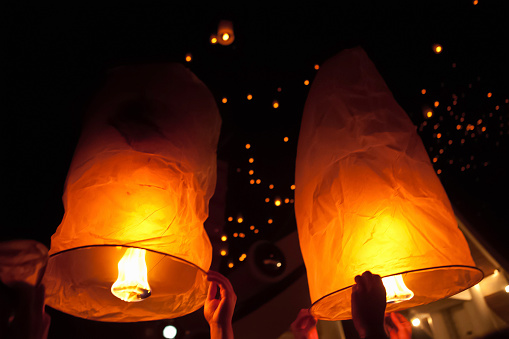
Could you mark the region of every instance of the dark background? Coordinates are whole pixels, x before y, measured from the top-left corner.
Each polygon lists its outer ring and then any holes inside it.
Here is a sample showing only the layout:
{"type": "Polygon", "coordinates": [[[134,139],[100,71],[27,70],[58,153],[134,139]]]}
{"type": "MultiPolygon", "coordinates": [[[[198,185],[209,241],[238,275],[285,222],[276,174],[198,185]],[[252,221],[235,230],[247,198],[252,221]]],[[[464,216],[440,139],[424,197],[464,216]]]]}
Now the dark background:
{"type": "MultiPolygon", "coordinates": [[[[293,173],[301,114],[309,87],[304,85],[304,80],[312,81],[317,71],[313,68],[347,47],[361,46],[366,50],[396,98],[418,128],[431,159],[438,157],[434,165],[455,209],[467,218],[474,232],[502,263],[508,256],[507,242],[508,170],[509,112],[507,4],[502,1],[481,1],[475,6],[472,1],[336,1],[335,5],[315,3],[307,6],[274,4],[265,6],[252,2],[234,6],[224,3],[177,5],[165,2],[136,6],[90,3],[56,6],[19,4],[6,6],[3,43],[5,96],[1,128],[4,182],[2,240],[21,238],[35,239],[50,247],[50,240],[64,213],[61,198],[66,174],[79,136],[81,115],[104,79],[106,69],[124,64],[162,62],[183,62],[207,85],[216,98],[223,122],[217,157],[228,164],[228,186],[225,215],[244,218],[243,226],[226,221],[222,229],[228,235],[229,254],[221,260],[220,271],[228,276],[228,262],[234,262],[234,269],[243,264],[237,260],[254,241],[262,239],[274,241],[296,229],[292,203],[276,207],[263,201],[267,197],[292,198],[293,173]],[[233,20],[236,41],[230,46],[211,45],[209,39],[222,19],[233,20]],[[441,103],[429,120],[422,113],[437,100],[441,103]],[[255,168],[255,179],[260,178],[263,183],[251,185],[247,170],[255,168]],[[436,42],[443,46],[442,54],[434,54],[432,47],[436,42]],[[466,124],[473,124],[474,130],[465,135],[466,124]],[[192,62],[185,63],[185,53],[192,53],[192,62]],[[244,232],[246,237],[232,237],[233,232],[244,232]],[[260,230],[256,235],[248,227],[253,224],[260,230]],[[278,100],[280,108],[272,108],[272,100],[278,100]],[[251,168],[247,161],[251,156],[256,160],[251,168]],[[455,128],[463,116],[462,130],[455,128]],[[274,224],[266,225],[267,218],[274,218],[274,224]],[[253,94],[253,101],[245,100],[248,93],[253,94]],[[275,184],[275,190],[269,190],[268,183],[275,184]],[[223,97],[229,98],[226,104],[220,103],[223,97]],[[246,142],[253,146],[246,151],[246,142]],[[456,106],[452,95],[458,96],[456,106]]],[[[54,312],[54,324],[74,321],[70,317],[54,312]]],[[[90,325],[90,329],[98,338],[110,328],[90,325]]],[[[135,324],[121,327],[125,336],[134,335],[135,324]]],[[[68,331],[80,331],[68,324],[68,331]]]]}

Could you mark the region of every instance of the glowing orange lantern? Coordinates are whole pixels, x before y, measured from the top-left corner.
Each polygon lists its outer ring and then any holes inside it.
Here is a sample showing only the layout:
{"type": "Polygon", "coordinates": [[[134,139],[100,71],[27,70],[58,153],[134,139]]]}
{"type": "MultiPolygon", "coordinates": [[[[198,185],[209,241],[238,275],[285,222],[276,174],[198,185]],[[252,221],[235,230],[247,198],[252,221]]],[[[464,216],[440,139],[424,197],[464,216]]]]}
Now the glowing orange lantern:
{"type": "Polygon", "coordinates": [[[217,36],[217,41],[222,45],[228,45],[232,44],[235,38],[232,22],[227,20],[221,20],[219,23],[218,27],[217,36]]]}
{"type": "Polygon", "coordinates": [[[295,207],[301,249],[306,266],[312,305],[310,313],[323,320],[339,320],[351,318],[350,298],[354,277],[368,270],[382,276],[387,293],[387,311],[391,312],[431,302],[458,293],[482,280],[482,272],[474,266],[467,243],[459,229],[449,201],[410,119],[397,103],[376,69],[362,49],[358,48],[342,52],[321,66],[306,102],[299,139],[296,169],[295,207]]]}
{"type": "Polygon", "coordinates": [[[51,307],[78,317],[102,321],[124,322],[169,319],[187,314],[201,307],[205,301],[207,289],[206,272],[210,266],[212,255],[211,245],[203,226],[208,214],[208,202],[214,191],[216,176],[216,148],[221,124],[214,98],[204,84],[182,65],[172,64],[162,65],[129,66],[116,69],[111,72],[104,87],[88,111],[81,136],[67,177],[63,199],[66,214],[52,239],[45,279],[47,302],[51,307]]]}

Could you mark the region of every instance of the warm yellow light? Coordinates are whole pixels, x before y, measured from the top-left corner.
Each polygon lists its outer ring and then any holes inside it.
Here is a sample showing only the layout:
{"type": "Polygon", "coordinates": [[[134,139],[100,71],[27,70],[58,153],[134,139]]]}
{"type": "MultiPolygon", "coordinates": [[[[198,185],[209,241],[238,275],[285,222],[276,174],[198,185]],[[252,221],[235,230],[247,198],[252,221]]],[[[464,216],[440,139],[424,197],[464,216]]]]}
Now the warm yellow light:
{"type": "Polygon", "coordinates": [[[243,218],[241,217],[240,216],[237,220],[238,223],[242,223],[243,222],[243,218]]]}
{"type": "Polygon", "coordinates": [[[304,86],[305,84],[306,86],[309,85],[309,80],[305,80],[304,82],[304,86]]]}
{"type": "Polygon", "coordinates": [[[121,300],[128,302],[136,302],[141,301],[147,298],[151,295],[151,289],[148,282],[147,273],[147,268],[145,260],[146,250],[135,248],[128,248],[123,256],[118,263],[118,278],[111,287],[111,293],[121,300]]]}
{"type": "Polygon", "coordinates": [[[250,94],[247,95],[247,100],[252,100],[253,96],[250,94]]]}
{"type": "Polygon", "coordinates": [[[509,285],[506,285],[505,289],[506,293],[509,293],[509,285]]]}
{"type": "Polygon", "coordinates": [[[427,115],[428,118],[432,117],[433,113],[432,111],[428,111],[426,115],[427,115]]]}
{"type": "Polygon", "coordinates": [[[246,149],[250,149],[251,147],[251,145],[250,144],[246,144],[245,147],[246,149]]]}
{"type": "Polygon", "coordinates": [[[254,162],[254,158],[250,158],[249,161],[249,163],[253,163],[254,162]]]}
{"type": "Polygon", "coordinates": [[[254,174],[254,170],[249,170],[248,174],[249,172],[249,175],[253,175],[254,174]]]}
{"type": "Polygon", "coordinates": [[[227,252],[226,250],[221,250],[220,252],[221,256],[226,256],[227,252]]]}
{"type": "Polygon", "coordinates": [[[290,189],[291,187],[291,190],[295,190],[295,185],[291,185],[290,189]]]}
{"type": "Polygon", "coordinates": [[[281,204],[281,200],[278,199],[274,201],[275,206],[280,206],[281,204]]]}
{"type": "Polygon", "coordinates": [[[411,290],[407,288],[403,280],[402,275],[398,275],[392,276],[382,278],[382,281],[386,290],[386,299],[387,303],[396,303],[404,301],[409,300],[413,298],[414,294],[411,290]]]}
{"type": "Polygon", "coordinates": [[[225,97],[223,98],[222,99],[222,103],[227,103],[227,98],[225,97]]]}
{"type": "Polygon", "coordinates": [[[246,254],[242,254],[239,258],[239,261],[244,261],[247,256],[246,254]]]}
{"type": "Polygon", "coordinates": [[[288,137],[284,137],[283,141],[284,139],[284,142],[288,142],[289,140],[289,138],[288,137]]]}
{"type": "Polygon", "coordinates": [[[260,184],[261,183],[261,179],[257,179],[256,182],[256,184],[260,184]]]}
{"type": "Polygon", "coordinates": [[[438,107],[439,105],[439,101],[435,101],[434,104],[435,107],[438,107]]]}
{"type": "Polygon", "coordinates": [[[216,44],[217,42],[217,38],[214,36],[212,36],[210,41],[212,44],[216,44]]]}
{"type": "Polygon", "coordinates": [[[233,262],[230,262],[228,265],[229,268],[233,268],[234,266],[233,262]]]}
{"type": "Polygon", "coordinates": [[[226,241],[227,240],[227,236],[225,235],[224,234],[221,238],[222,241],[226,241]]]}
{"type": "Polygon", "coordinates": [[[185,58],[186,62],[190,62],[192,60],[192,56],[189,52],[188,54],[186,54],[185,58]]]}
{"type": "Polygon", "coordinates": [[[439,44],[435,44],[434,46],[433,44],[433,49],[436,54],[438,54],[442,52],[442,46],[439,44]]]}
{"type": "Polygon", "coordinates": [[[222,36],[223,41],[228,41],[230,39],[230,35],[228,33],[224,33],[222,36]]]}
{"type": "Polygon", "coordinates": [[[411,321],[411,322],[414,327],[418,327],[419,326],[421,322],[420,319],[416,318],[413,318],[411,321]]]}
{"type": "Polygon", "coordinates": [[[279,105],[278,101],[273,101],[273,108],[278,108],[279,106],[279,105]]]}

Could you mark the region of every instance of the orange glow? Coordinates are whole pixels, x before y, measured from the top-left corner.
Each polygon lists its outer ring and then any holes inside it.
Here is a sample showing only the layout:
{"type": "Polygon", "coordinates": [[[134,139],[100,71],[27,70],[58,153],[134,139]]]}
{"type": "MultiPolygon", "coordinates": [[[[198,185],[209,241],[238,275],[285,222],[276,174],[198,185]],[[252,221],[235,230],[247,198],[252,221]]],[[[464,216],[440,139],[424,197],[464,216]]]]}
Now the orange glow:
{"type": "Polygon", "coordinates": [[[211,35],[210,40],[211,44],[216,44],[218,41],[216,36],[215,35],[211,35]]]}
{"type": "Polygon", "coordinates": [[[428,118],[432,117],[433,113],[432,111],[427,111],[426,115],[428,118]]]}
{"type": "Polygon", "coordinates": [[[243,222],[243,218],[241,217],[240,216],[237,220],[238,223],[242,223],[243,222]]]}
{"type": "Polygon", "coordinates": [[[435,101],[434,103],[434,107],[438,107],[439,105],[439,101],[435,101]]]}
{"type": "Polygon", "coordinates": [[[491,98],[492,97],[492,93],[490,91],[487,95],[488,98],[491,98]]]}
{"type": "Polygon", "coordinates": [[[437,157],[434,157],[433,160],[434,163],[436,163],[438,159],[437,157]]]}
{"type": "Polygon", "coordinates": [[[295,190],[295,185],[294,184],[290,186],[291,190],[295,190]]]}
{"type": "Polygon", "coordinates": [[[287,203],[291,202],[290,201],[290,199],[286,198],[284,202],[287,203]]]}
{"type": "Polygon", "coordinates": [[[477,125],[480,125],[482,123],[482,119],[480,119],[477,121],[477,125]]]}
{"type": "Polygon", "coordinates": [[[246,254],[242,254],[239,258],[239,261],[244,261],[247,256],[246,254]]]}
{"type": "Polygon", "coordinates": [[[233,234],[234,237],[238,237],[238,233],[236,232],[234,233],[233,234]]]}
{"type": "Polygon", "coordinates": [[[252,224],[250,227],[250,230],[254,230],[255,228],[254,224],[253,226],[252,224]]]}
{"type": "Polygon", "coordinates": [[[228,265],[229,268],[233,268],[234,267],[234,263],[232,262],[231,261],[228,265]]]}
{"type": "Polygon", "coordinates": [[[473,5],[477,5],[478,4],[478,0],[473,0],[473,5]]]}
{"type": "Polygon", "coordinates": [[[281,92],[282,90],[281,86],[280,88],[279,86],[277,89],[278,92],[281,92]]]}
{"type": "Polygon", "coordinates": [[[269,189],[273,189],[274,187],[273,183],[272,185],[271,183],[269,186],[269,189]]]}
{"type": "Polygon", "coordinates": [[[111,293],[120,299],[126,302],[134,302],[141,301],[147,298],[151,295],[151,290],[147,278],[147,268],[145,260],[146,250],[137,248],[128,248],[123,256],[118,263],[118,278],[111,287],[111,293]]]}
{"type": "Polygon", "coordinates": [[[273,223],[273,219],[268,219],[268,224],[272,224],[273,223]]]}
{"type": "Polygon", "coordinates": [[[253,175],[254,174],[254,170],[249,170],[248,174],[249,172],[249,175],[253,175]]]}
{"type": "Polygon", "coordinates": [[[225,235],[224,234],[221,238],[221,242],[222,240],[223,242],[227,240],[227,236],[225,235]]]}
{"type": "Polygon", "coordinates": [[[222,36],[223,41],[228,41],[230,39],[230,35],[228,33],[224,33],[222,36]]]}
{"type": "Polygon", "coordinates": [[[437,171],[437,174],[441,174],[442,172],[441,168],[440,170],[439,168],[437,171]]]}
{"type": "Polygon", "coordinates": [[[280,206],[281,204],[281,200],[278,199],[274,201],[275,206],[280,206]]]}
{"type": "Polygon", "coordinates": [[[255,234],[259,233],[259,231],[260,230],[256,229],[254,231],[255,234]]]}
{"type": "Polygon", "coordinates": [[[440,149],[439,152],[439,154],[443,154],[444,153],[444,149],[440,149]]]}
{"type": "Polygon", "coordinates": [[[233,25],[231,21],[225,20],[221,20],[223,21],[220,21],[218,26],[217,35],[219,37],[218,42],[222,45],[229,45],[233,42],[235,38],[234,34],[233,25]]]}
{"type": "Polygon", "coordinates": [[[226,256],[227,255],[227,251],[223,249],[223,250],[220,251],[220,255],[222,256],[226,256]]]}
{"type": "Polygon", "coordinates": [[[261,179],[257,179],[256,182],[256,184],[260,184],[261,183],[261,179]]]}
{"type": "Polygon", "coordinates": [[[251,179],[250,182],[250,184],[255,184],[255,180],[253,179],[251,179]]]}
{"type": "Polygon", "coordinates": [[[247,95],[247,100],[252,100],[253,96],[250,94],[247,95]]]}
{"type": "Polygon", "coordinates": [[[248,161],[250,162],[248,163],[253,163],[254,162],[254,158],[250,158],[248,161]]]}
{"type": "Polygon", "coordinates": [[[392,276],[382,278],[382,281],[386,290],[386,303],[396,303],[404,301],[413,298],[414,294],[410,289],[408,289],[403,280],[402,275],[398,275],[392,276]]]}
{"type": "Polygon", "coordinates": [[[433,49],[435,53],[435,54],[439,54],[441,53],[443,49],[441,45],[439,44],[435,44],[434,46],[433,44],[433,49]]]}
{"type": "Polygon", "coordinates": [[[486,131],[486,127],[482,127],[482,132],[485,132],[486,131]]]}
{"type": "Polygon", "coordinates": [[[251,145],[250,144],[246,144],[245,147],[246,149],[250,149],[251,147],[251,145]]]}
{"type": "Polygon", "coordinates": [[[266,198],[265,201],[266,203],[270,202],[270,198],[266,198]]]}
{"type": "Polygon", "coordinates": [[[289,138],[288,137],[284,137],[283,141],[286,142],[290,141],[289,140],[289,138]]]}
{"type": "Polygon", "coordinates": [[[239,237],[241,238],[245,238],[245,234],[243,233],[239,233],[239,237]]]}
{"type": "Polygon", "coordinates": [[[304,85],[307,85],[305,86],[309,85],[310,81],[309,83],[309,80],[305,80],[304,83],[304,85]]]}
{"type": "Polygon", "coordinates": [[[186,62],[190,62],[192,60],[192,56],[189,52],[188,54],[186,54],[185,58],[186,62]]]}
{"type": "Polygon", "coordinates": [[[225,97],[222,98],[222,103],[227,103],[227,98],[225,97]]]}
{"type": "Polygon", "coordinates": [[[314,67],[315,70],[319,70],[319,65],[317,64],[315,64],[314,67]]]}
{"type": "Polygon", "coordinates": [[[421,95],[422,93],[423,95],[426,94],[426,89],[422,89],[421,91],[421,95]]]}
{"type": "Polygon", "coordinates": [[[437,137],[439,140],[442,136],[442,134],[441,133],[437,133],[437,137]]]}
{"type": "Polygon", "coordinates": [[[279,106],[279,105],[278,101],[273,101],[273,108],[277,109],[279,106]]]}
{"type": "Polygon", "coordinates": [[[495,110],[500,110],[498,109],[500,108],[498,104],[496,107],[495,105],[495,110]]]}

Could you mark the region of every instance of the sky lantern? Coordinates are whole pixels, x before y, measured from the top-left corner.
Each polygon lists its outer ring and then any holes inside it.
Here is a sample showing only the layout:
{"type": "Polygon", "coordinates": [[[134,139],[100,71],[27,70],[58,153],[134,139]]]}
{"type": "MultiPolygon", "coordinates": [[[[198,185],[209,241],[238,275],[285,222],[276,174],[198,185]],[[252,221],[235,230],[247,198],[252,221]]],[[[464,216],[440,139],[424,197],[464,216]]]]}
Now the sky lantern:
{"type": "Polygon", "coordinates": [[[85,115],[82,132],[67,176],[63,198],[65,214],[52,239],[45,279],[47,305],[74,316],[101,321],[128,322],[175,318],[192,312],[204,305],[207,289],[206,273],[211,265],[212,247],[202,224],[208,216],[208,202],[214,191],[216,179],[216,150],[221,122],[215,101],[208,89],[195,75],[180,64],[156,64],[120,67],[111,71],[102,90],[98,94],[85,115]]]}
{"type": "Polygon", "coordinates": [[[478,283],[484,274],[474,266],[467,243],[459,229],[448,198],[429,160],[428,156],[412,122],[395,100],[375,67],[361,47],[342,51],[321,66],[310,90],[304,109],[297,151],[295,207],[300,245],[306,267],[312,305],[310,312],[321,320],[342,320],[351,318],[351,288],[354,283],[354,277],[368,270],[382,276],[387,294],[387,313],[427,303],[453,295],[478,283]]]}
{"type": "Polygon", "coordinates": [[[217,42],[222,45],[228,45],[232,44],[235,38],[233,27],[233,23],[231,21],[227,20],[221,20],[218,25],[217,36],[217,42]]]}

